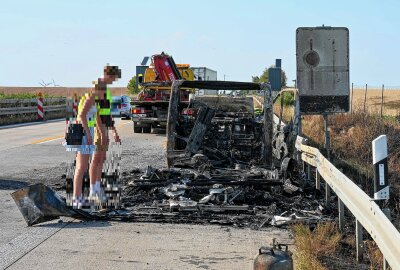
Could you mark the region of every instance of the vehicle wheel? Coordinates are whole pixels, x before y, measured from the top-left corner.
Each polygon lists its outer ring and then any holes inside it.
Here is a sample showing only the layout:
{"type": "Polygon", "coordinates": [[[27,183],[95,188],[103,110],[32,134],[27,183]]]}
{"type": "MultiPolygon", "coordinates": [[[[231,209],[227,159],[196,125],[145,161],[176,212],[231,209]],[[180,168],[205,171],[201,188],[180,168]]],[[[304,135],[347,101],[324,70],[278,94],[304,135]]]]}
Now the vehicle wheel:
{"type": "Polygon", "coordinates": [[[142,127],[141,126],[137,126],[137,123],[133,123],[134,134],[135,133],[142,133],[142,127]]]}
{"type": "Polygon", "coordinates": [[[151,133],[151,126],[147,126],[149,127],[143,127],[143,133],[151,133]]]}

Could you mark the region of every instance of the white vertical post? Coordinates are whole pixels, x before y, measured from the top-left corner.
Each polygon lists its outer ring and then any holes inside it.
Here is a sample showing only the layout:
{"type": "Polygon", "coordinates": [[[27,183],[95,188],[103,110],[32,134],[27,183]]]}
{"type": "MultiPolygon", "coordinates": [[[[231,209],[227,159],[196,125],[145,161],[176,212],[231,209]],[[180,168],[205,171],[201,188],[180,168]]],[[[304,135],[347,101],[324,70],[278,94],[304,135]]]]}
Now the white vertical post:
{"type": "MultiPolygon", "coordinates": [[[[389,198],[388,170],[388,160],[387,139],[387,135],[381,135],[372,141],[372,148],[374,171],[374,199],[381,201],[389,198]]],[[[381,209],[389,219],[390,217],[390,209],[381,209]]],[[[388,264],[384,257],[383,262],[383,269],[388,269],[388,264]]],[[[382,206],[382,204],[378,202],[378,205],[382,206]]],[[[382,100],[383,98],[383,89],[382,91],[382,100]]],[[[382,107],[381,109],[381,117],[382,115],[382,107]]]]}
{"type": "Polygon", "coordinates": [[[374,171],[374,200],[382,200],[389,199],[389,195],[388,174],[388,160],[387,139],[386,135],[382,135],[372,141],[372,148],[374,171]]]}
{"type": "Polygon", "coordinates": [[[45,120],[44,119],[44,115],[43,100],[43,96],[41,92],[38,93],[37,102],[38,116],[38,120],[41,121],[45,120]]]}

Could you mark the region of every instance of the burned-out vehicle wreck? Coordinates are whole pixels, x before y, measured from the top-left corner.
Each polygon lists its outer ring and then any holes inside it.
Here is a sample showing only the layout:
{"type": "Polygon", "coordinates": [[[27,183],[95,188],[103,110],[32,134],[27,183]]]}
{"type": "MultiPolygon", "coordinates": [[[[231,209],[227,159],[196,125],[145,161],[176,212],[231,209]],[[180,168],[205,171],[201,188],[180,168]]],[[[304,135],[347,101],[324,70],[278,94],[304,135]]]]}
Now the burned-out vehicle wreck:
{"type": "MultiPolygon", "coordinates": [[[[271,93],[265,84],[217,81],[182,81],[174,81],[172,85],[167,127],[167,145],[166,156],[168,168],[157,169],[150,165],[144,173],[132,173],[126,180],[122,198],[122,203],[129,212],[130,219],[142,221],[197,223],[211,223],[259,228],[266,224],[281,225],[293,219],[321,219],[321,208],[318,202],[309,199],[304,192],[304,176],[293,158],[294,143],[298,128],[296,118],[286,126],[273,114],[273,102],[271,93]],[[262,117],[254,115],[253,97],[203,96],[196,96],[190,100],[189,106],[180,104],[179,94],[181,88],[192,88],[224,90],[251,90],[264,91],[264,104],[262,117]]],[[[119,211],[114,211],[116,217],[119,211]]]]}

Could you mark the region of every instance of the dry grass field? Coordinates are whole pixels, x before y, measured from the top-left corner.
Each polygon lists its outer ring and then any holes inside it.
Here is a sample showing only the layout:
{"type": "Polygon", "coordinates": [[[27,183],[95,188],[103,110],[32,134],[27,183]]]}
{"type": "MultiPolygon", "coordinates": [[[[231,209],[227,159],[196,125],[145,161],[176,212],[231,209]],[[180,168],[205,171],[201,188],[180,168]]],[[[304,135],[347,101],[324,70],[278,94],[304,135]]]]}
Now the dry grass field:
{"type": "MultiPolygon", "coordinates": [[[[400,89],[397,90],[391,89],[389,90],[384,90],[383,109],[383,114],[386,115],[396,116],[400,114],[400,89]]],[[[369,113],[374,114],[380,114],[381,106],[381,93],[382,95],[381,89],[368,89],[367,93],[366,104],[366,109],[369,113]]],[[[356,109],[363,110],[364,106],[365,94],[365,89],[354,89],[352,106],[356,109]]]]}
{"type": "MultiPolygon", "coordinates": [[[[72,97],[76,92],[80,96],[89,91],[91,88],[79,87],[4,87],[0,86],[0,93],[3,92],[4,94],[27,93],[40,93],[47,94],[51,96],[68,97],[72,97]]],[[[113,95],[127,95],[127,88],[123,87],[109,87],[113,95]]]]}

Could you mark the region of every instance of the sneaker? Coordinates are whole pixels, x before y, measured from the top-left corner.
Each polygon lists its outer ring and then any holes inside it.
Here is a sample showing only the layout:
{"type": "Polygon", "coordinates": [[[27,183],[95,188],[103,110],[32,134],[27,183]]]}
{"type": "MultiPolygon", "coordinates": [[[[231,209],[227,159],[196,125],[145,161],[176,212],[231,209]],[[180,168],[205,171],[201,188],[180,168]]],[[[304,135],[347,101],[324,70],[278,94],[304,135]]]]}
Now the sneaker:
{"type": "Polygon", "coordinates": [[[108,199],[105,196],[104,191],[101,189],[97,191],[90,191],[89,196],[89,201],[92,202],[101,203],[106,201],[108,199]]]}
{"type": "Polygon", "coordinates": [[[72,208],[75,209],[82,209],[83,205],[83,200],[79,198],[76,198],[72,199],[72,208]]]}

